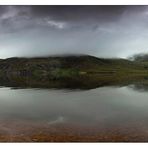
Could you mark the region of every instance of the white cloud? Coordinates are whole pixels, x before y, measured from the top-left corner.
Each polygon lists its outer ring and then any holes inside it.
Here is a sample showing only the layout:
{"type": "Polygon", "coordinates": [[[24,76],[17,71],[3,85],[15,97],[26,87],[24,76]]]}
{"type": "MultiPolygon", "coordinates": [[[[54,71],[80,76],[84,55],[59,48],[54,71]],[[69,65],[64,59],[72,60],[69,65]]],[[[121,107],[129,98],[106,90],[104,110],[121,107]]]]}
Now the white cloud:
{"type": "Polygon", "coordinates": [[[64,29],[66,26],[67,25],[63,22],[56,21],[52,20],[47,20],[47,24],[50,26],[60,29],[64,29]]]}

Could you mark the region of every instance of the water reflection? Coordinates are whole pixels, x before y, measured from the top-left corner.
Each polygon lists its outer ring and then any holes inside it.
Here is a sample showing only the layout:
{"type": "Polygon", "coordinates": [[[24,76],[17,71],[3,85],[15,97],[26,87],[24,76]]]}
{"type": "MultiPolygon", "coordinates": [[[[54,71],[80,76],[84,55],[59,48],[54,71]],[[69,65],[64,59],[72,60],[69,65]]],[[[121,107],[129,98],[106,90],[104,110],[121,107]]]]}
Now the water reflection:
{"type": "MultiPolygon", "coordinates": [[[[136,129],[136,133],[138,131],[145,134],[146,138],[148,134],[144,132],[148,131],[148,103],[147,80],[140,78],[142,79],[133,79],[121,81],[95,81],[91,80],[87,81],[77,80],[76,82],[71,80],[65,81],[49,81],[45,83],[41,82],[23,81],[16,81],[8,79],[8,81],[1,81],[0,83],[2,86],[0,89],[0,124],[1,128],[0,132],[5,128],[12,136],[17,131],[20,135],[20,128],[24,130],[23,133],[32,129],[38,129],[37,124],[42,129],[47,129],[52,130],[49,128],[56,126],[56,128],[51,129],[60,132],[59,125],[73,125],[80,125],[77,127],[87,127],[86,129],[90,128],[97,127],[98,133],[105,132],[105,136],[109,134],[108,130],[116,132],[120,134],[128,134],[129,130],[132,134],[131,130],[136,129]],[[9,123],[14,123],[11,127],[9,123]],[[28,125],[24,128],[24,124],[24,123],[28,125]],[[6,129],[8,125],[9,129],[6,129]],[[27,127],[29,130],[25,129],[27,127]]],[[[87,135],[88,133],[87,129],[81,132],[87,135]]],[[[94,133],[96,130],[91,130],[88,132],[94,133]]]]}
{"type": "Polygon", "coordinates": [[[133,89],[139,91],[147,91],[148,89],[148,77],[144,76],[137,77],[133,77],[127,78],[128,77],[123,77],[119,79],[118,77],[109,77],[97,76],[97,78],[92,76],[90,77],[80,77],[72,79],[67,79],[51,80],[43,79],[39,80],[33,79],[29,77],[15,77],[11,78],[6,76],[7,77],[0,77],[0,86],[3,87],[10,87],[13,89],[22,89],[26,88],[47,89],[66,89],[70,91],[79,90],[88,90],[106,86],[119,87],[128,86],[133,89]]]}
{"type": "Polygon", "coordinates": [[[111,123],[113,124],[126,123],[130,121],[142,119],[146,121],[145,117],[147,117],[148,111],[148,105],[147,92],[140,93],[127,87],[100,87],[102,88],[93,89],[85,91],[70,91],[62,90],[26,89],[20,89],[0,88],[0,119],[15,119],[44,121],[50,124],[70,122],[74,123],[91,124],[99,124],[103,126],[105,124],[111,123]]]}
{"type": "Polygon", "coordinates": [[[142,83],[144,84],[137,84],[129,85],[128,87],[140,92],[148,92],[148,84],[142,83]]]}

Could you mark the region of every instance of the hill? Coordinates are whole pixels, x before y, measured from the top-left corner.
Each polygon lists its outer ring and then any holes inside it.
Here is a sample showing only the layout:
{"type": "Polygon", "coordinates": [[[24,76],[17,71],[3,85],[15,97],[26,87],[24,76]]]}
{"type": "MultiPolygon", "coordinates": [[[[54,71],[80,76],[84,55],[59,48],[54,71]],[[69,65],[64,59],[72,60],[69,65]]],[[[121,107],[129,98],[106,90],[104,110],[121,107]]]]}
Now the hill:
{"type": "Polygon", "coordinates": [[[50,88],[54,87],[58,88],[59,87],[79,87],[84,88],[97,87],[101,85],[110,84],[114,84],[118,82],[126,83],[136,79],[140,77],[148,77],[148,66],[147,66],[141,62],[137,61],[132,61],[125,59],[107,59],[99,58],[87,55],[70,55],[68,56],[59,56],[47,57],[25,58],[17,58],[17,57],[5,59],[0,59],[0,85],[22,87],[46,87],[50,88]]]}

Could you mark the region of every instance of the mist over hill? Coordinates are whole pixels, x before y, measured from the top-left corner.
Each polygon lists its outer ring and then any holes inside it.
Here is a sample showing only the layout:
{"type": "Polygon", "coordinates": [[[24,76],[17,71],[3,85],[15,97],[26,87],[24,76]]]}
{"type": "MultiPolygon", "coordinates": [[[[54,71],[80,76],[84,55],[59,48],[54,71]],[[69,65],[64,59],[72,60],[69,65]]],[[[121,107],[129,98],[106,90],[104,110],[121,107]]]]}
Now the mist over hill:
{"type": "Polygon", "coordinates": [[[129,58],[132,60],[135,61],[144,62],[148,62],[148,53],[139,53],[141,54],[136,54],[129,58]]]}

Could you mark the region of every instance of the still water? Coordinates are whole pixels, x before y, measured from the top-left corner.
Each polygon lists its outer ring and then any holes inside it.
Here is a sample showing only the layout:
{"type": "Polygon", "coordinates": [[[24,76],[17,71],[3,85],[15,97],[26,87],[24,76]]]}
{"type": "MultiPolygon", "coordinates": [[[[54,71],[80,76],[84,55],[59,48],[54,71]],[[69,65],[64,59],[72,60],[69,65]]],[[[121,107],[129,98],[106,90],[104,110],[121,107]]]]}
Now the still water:
{"type": "Polygon", "coordinates": [[[28,121],[43,122],[49,124],[66,123],[71,124],[78,124],[90,126],[94,126],[98,125],[103,128],[110,127],[126,125],[130,125],[132,123],[136,123],[142,121],[143,126],[148,124],[148,91],[139,91],[133,88],[135,87],[131,85],[130,86],[118,87],[101,87],[96,89],[86,90],[69,90],[39,89],[13,89],[5,87],[0,88],[0,120],[17,120],[28,121]]]}

